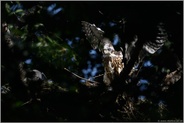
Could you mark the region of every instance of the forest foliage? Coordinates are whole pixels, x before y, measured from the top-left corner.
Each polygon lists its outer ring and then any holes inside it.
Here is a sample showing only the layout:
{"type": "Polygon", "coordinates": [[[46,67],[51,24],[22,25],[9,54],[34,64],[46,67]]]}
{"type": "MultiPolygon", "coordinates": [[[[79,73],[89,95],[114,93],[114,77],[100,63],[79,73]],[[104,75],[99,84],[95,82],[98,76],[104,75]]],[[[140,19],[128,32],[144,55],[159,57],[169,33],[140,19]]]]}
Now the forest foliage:
{"type": "Polygon", "coordinates": [[[114,2],[80,1],[73,2],[69,1],[55,2],[37,2],[25,1],[15,2],[1,1],[1,25],[6,24],[8,26],[1,26],[1,108],[2,106],[1,115],[2,121],[99,121],[183,121],[183,77],[182,73],[183,57],[183,2],[132,2],[118,1],[114,2]],[[132,53],[128,62],[124,58],[125,70],[121,73],[122,77],[118,77],[114,80],[117,84],[114,91],[108,91],[103,83],[103,76],[104,70],[102,62],[102,55],[99,51],[92,48],[82,29],[81,21],[86,21],[95,25],[105,31],[105,36],[109,38],[117,50],[123,50],[125,56],[125,44],[132,46],[131,43],[138,35],[138,40],[135,46],[135,52],[132,53]],[[137,60],[138,56],[143,44],[151,40],[155,39],[156,33],[155,31],[158,23],[164,23],[168,35],[167,40],[163,46],[155,53],[146,55],[140,65],[137,73],[129,74],[137,60]],[[29,92],[21,79],[20,63],[23,63],[25,71],[36,69],[44,73],[47,78],[42,85],[38,99],[34,101],[30,101],[29,92]],[[10,30],[10,34],[4,31],[6,27],[10,30]]]}

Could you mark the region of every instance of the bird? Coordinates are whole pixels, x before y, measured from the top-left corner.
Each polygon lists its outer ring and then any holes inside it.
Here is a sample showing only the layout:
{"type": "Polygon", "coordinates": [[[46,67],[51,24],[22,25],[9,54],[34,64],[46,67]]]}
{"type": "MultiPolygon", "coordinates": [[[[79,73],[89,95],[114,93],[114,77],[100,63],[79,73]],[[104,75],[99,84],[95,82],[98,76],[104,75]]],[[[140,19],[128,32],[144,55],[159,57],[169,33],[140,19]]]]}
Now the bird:
{"type": "Polygon", "coordinates": [[[26,83],[25,81],[27,87],[30,94],[31,99],[33,99],[33,100],[38,98],[41,91],[43,82],[47,79],[47,78],[44,73],[39,71],[39,70],[34,69],[32,70],[27,70],[26,73],[25,77],[26,81],[26,83]]]}
{"type": "MultiPolygon", "coordinates": [[[[152,37],[150,40],[146,40],[143,45],[140,51],[139,50],[138,58],[133,67],[132,68],[131,73],[130,71],[129,76],[136,77],[138,75],[140,67],[143,65],[144,59],[146,56],[155,54],[158,50],[160,50],[165,43],[166,42],[168,41],[168,35],[165,28],[165,24],[161,22],[159,22],[156,27],[155,30],[156,31],[152,34],[156,37],[152,37]]],[[[135,43],[138,41],[136,40],[140,40],[139,37],[140,36],[136,36],[133,41],[132,41],[130,45],[124,45],[126,46],[125,50],[125,54],[126,64],[127,64],[129,60],[133,57],[135,57],[131,54],[136,51],[134,51],[136,46],[135,43]]]]}
{"type": "Polygon", "coordinates": [[[101,52],[103,56],[102,59],[104,67],[104,72],[103,81],[106,86],[110,88],[114,79],[114,77],[120,75],[120,74],[124,67],[124,63],[122,62],[123,58],[123,54],[122,51],[116,51],[112,43],[108,38],[103,36],[105,32],[94,24],[88,23],[90,22],[82,21],[83,31],[85,34],[86,38],[89,42],[91,45],[93,49],[97,49],[101,52]]]}
{"type": "Polygon", "coordinates": [[[28,101],[23,104],[22,106],[30,103],[34,101],[41,101],[40,96],[42,90],[47,79],[46,75],[42,72],[36,69],[25,68],[25,64],[24,62],[20,62],[19,65],[19,69],[21,82],[22,82],[26,90],[27,96],[28,101]]]}

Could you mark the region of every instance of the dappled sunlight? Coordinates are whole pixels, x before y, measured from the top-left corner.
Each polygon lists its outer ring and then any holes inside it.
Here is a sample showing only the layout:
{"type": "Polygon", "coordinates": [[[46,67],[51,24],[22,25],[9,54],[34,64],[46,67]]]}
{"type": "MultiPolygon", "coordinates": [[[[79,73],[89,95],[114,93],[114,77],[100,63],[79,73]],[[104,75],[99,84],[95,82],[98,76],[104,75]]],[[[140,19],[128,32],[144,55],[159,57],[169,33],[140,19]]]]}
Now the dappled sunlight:
{"type": "Polygon", "coordinates": [[[146,122],[153,122],[172,120],[181,122],[183,119],[182,113],[183,99],[182,84],[183,80],[182,51],[182,2],[139,2],[117,1],[99,2],[93,1],[89,2],[61,1],[33,1],[1,1],[1,11],[2,24],[1,33],[1,72],[2,76],[1,85],[2,121],[11,122],[31,122],[61,122],[65,121],[70,122],[133,122],[137,121],[146,122]]]}

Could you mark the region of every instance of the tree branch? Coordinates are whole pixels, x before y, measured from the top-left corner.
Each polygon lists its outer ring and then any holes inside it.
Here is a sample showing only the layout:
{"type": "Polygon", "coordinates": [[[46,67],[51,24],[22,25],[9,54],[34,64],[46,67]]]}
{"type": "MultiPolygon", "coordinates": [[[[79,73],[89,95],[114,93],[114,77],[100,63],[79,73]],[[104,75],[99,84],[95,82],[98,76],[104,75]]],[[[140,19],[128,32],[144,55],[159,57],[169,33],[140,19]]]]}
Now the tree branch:
{"type": "MultiPolygon", "coordinates": [[[[85,80],[85,85],[90,87],[94,87],[98,86],[99,82],[87,79],[80,76],[72,72],[66,68],[63,69],[75,76],[80,79],[85,80]]],[[[99,76],[98,75],[98,77],[99,77],[99,76]]]]}

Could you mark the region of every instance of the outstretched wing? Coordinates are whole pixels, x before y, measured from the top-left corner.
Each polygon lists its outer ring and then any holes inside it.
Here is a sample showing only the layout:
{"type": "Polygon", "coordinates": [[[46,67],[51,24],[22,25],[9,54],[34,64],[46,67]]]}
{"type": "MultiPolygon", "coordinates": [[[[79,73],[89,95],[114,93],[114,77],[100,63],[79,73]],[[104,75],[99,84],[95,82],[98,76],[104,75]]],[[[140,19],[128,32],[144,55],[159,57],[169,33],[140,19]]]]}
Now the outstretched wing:
{"type": "Polygon", "coordinates": [[[155,40],[153,41],[149,41],[145,43],[143,47],[148,53],[153,54],[164,45],[164,44],[167,40],[167,36],[168,38],[166,30],[165,31],[163,23],[160,23],[157,27],[157,35],[155,40]]]}
{"type": "Polygon", "coordinates": [[[119,75],[122,70],[123,70],[124,66],[124,64],[122,62],[123,57],[123,53],[120,51],[116,51],[113,46],[111,41],[107,38],[103,37],[104,31],[103,31],[99,28],[94,25],[96,24],[91,24],[87,22],[83,21],[82,20],[83,30],[85,32],[86,38],[90,43],[93,48],[95,49],[99,48],[98,49],[101,53],[102,51],[103,57],[104,73],[103,80],[106,86],[108,86],[108,89],[111,90],[111,83],[114,79],[114,76],[119,75]]]}
{"type": "Polygon", "coordinates": [[[83,30],[85,33],[86,38],[90,43],[93,48],[93,49],[97,49],[99,45],[100,42],[103,38],[104,31],[97,27],[96,26],[95,24],[91,24],[87,22],[83,21],[82,20],[83,30]]]}

